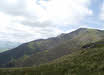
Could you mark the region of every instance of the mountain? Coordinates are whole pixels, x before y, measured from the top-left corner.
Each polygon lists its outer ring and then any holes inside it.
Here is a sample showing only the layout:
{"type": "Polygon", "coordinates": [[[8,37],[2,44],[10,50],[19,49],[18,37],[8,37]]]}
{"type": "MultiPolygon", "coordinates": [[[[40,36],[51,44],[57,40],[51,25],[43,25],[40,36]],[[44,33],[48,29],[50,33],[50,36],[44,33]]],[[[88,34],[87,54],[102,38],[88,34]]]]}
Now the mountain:
{"type": "Polygon", "coordinates": [[[11,49],[16,47],[20,45],[20,43],[16,42],[5,41],[1,41],[0,39],[0,53],[11,49]]]}
{"type": "Polygon", "coordinates": [[[0,69],[0,75],[104,75],[104,40],[103,40],[93,43],[82,46],[83,47],[79,50],[71,54],[66,55],[51,62],[43,65],[33,67],[23,68],[15,68],[9,69],[11,68],[5,69],[0,69]],[[91,45],[94,45],[92,48],[91,45]]]}
{"type": "Polygon", "coordinates": [[[4,52],[0,54],[0,63],[1,67],[28,67],[42,64],[50,62],[56,59],[69,54],[73,54],[72,53],[77,51],[81,49],[79,48],[82,48],[82,46],[87,44],[96,42],[102,40],[104,36],[104,31],[95,29],[93,29],[81,28],[77,30],[70,33],[66,34],[63,35],[63,34],[59,36],[47,39],[43,39],[37,40],[27,43],[23,44],[18,47],[8,51],[4,52]]]}
{"type": "Polygon", "coordinates": [[[21,45],[11,50],[10,50],[0,53],[0,66],[2,66],[12,61],[15,61],[16,58],[16,60],[20,58],[24,58],[24,59],[31,55],[41,51],[47,50],[52,48],[58,45],[57,43],[61,43],[60,39],[61,40],[60,38],[51,38],[47,39],[41,39],[29,42],[21,45]]]}

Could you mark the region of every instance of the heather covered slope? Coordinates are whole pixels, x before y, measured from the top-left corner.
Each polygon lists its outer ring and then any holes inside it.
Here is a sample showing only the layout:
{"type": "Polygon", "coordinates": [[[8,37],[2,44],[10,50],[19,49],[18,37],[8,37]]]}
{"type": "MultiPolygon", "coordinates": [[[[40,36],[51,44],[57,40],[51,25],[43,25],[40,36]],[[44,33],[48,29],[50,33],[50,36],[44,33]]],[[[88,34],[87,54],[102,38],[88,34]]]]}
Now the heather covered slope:
{"type": "Polygon", "coordinates": [[[87,48],[83,48],[83,49],[73,53],[69,55],[64,56],[58,59],[46,64],[38,66],[33,68],[34,67],[28,68],[17,68],[13,69],[15,68],[9,69],[0,69],[0,75],[104,75],[104,63],[103,65],[104,61],[104,43],[100,48],[100,45],[101,44],[96,44],[98,47],[99,45],[99,47],[87,48]]]}
{"type": "Polygon", "coordinates": [[[75,51],[79,50],[82,46],[86,44],[95,42],[100,40],[103,39],[104,35],[104,31],[93,29],[91,29],[81,28],[77,30],[70,33],[58,36],[53,38],[45,39],[36,40],[25,44],[21,45],[18,47],[14,49],[4,52],[0,54],[0,63],[1,67],[21,67],[32,66],[41,64],[49,62],[54,60],[65,55],[70,54],[75,51]]]}

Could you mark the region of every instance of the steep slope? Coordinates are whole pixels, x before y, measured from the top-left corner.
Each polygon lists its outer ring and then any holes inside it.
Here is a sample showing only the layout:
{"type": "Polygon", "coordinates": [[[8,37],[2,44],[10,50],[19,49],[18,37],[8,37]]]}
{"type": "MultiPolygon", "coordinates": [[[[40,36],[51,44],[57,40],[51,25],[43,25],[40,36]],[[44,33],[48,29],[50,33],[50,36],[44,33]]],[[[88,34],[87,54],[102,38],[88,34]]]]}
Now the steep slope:
{"type": "Polygon", "coordinates": [[[42,51],[53,48],[53,47],[57,46],[57,44],[61,42],[60,39],[54,38],[51,38],[47,39],[46,40],[44,39],[37,40],[27,43],[23,44],[18,47],[11,50],[6,51],[2,53],[0,53],[0,65],[1,67],[8,63],[9,62],[14,61],[19,58],[24,58],[24,59],[28,57],[28,56],[36,53],[42,51]]]}
{"type": "MultiPolygon", "coordinates": [[[[104,43],[101,47],[85,48],[82,50],[80,50],[69,55],[64,56],[58,59],[46,64],[38,66],[33,68],[34,67],[28,68],[17,68],[13,69],[15,68],[9,69],[0,69],[0,75],[104,75],[104,63],[103,65],[104,61],[104,43]]],[[[95,44],[98,46],[101,44],[97,43],[95,44]]]]}
{"type": "Polygon", "coordinates": [[[61,38],[62,43],[58,44],[56,47],[49,49],[43,50],[45,51],[38,52],[34,54],[33,54],[27,58],[23,59],[24,58],[21,58],[15,61],[13,61],[6,65],[10,67],[11,65],[16,67],[20,67],[33,66],[49,62],[54,60],[55,59],[56,59],[65,55],[70,54],[78,50],[84,45],[86,44],[95,42],[100,40],[103,39],[104,35],[104,31],[102,31],[94,29],[88,29],[82,28],[80,29],[79,29],[75,31],[70,33],[71,34],[66,34],[60,37],[60,36],[56,38],[61,38]],[[62,40],[63,38],[63,42],[62,40]]]}

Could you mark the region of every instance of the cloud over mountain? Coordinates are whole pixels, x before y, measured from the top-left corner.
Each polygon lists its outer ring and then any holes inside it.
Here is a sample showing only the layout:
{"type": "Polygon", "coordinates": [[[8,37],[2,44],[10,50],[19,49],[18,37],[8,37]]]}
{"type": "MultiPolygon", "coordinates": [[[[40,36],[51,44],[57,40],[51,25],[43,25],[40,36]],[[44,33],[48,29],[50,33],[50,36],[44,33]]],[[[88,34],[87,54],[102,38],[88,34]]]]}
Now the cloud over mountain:
{"type": "Polygon", "coordinates": [[[85,18],[85,17],[93,14],[93,12],[90,8],[89,10],[89,4],[90,6],[91,2],[90,0],[0,0],[0,27],[0,40],[8,40],[12,41],[25,42],[30,41],[34,39],[41,38],[45,38],[58,35],[59,34],[63,32],[64,32],[63,28],[68,25],[75,25],[81,23],[79,22],[85,18]]]}

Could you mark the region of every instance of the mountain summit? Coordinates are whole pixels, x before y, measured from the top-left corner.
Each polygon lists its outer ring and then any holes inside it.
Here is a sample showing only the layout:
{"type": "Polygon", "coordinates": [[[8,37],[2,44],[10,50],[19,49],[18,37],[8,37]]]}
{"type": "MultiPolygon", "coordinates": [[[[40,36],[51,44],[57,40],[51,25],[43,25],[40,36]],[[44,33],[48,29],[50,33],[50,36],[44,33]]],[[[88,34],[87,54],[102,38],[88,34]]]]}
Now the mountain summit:
{"type": "Polygon", "coordinates": [[[54,60],[65,55],[71,54],[76,51],[78,51],[81,47],[82,49],[82,46],[87,44],[96,42],[102,40],[104,36],[104,31],[95,29],[93,29],[81,28],[77,30],[67,34],[61,35],[59,39],[59,37],[60,36],[46,39],[37,40],[23,44],[19,46],[18,47],[8,51],[6,51],[2,53],[0,53],[0,66],[3,67],[25,67],[30,66],[28,67],[35,65],[37,65],[49,62],[54,60]]]}

